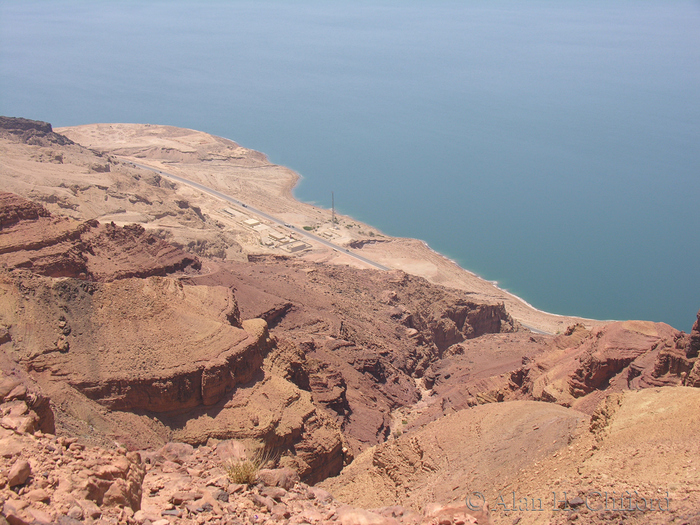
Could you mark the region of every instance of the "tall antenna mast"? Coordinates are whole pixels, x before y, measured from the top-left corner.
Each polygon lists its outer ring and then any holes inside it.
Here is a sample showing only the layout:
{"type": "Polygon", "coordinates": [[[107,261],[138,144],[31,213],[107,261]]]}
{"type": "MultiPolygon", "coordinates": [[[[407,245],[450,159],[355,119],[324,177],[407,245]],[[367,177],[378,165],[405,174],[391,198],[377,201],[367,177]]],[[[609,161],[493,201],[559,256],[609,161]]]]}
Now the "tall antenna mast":
{"type": "Polygon", "coordinates": [[[335,221],[335,217],[334,198],[334,193],[332,190],[332,223],[334,226],[335,228],[336,219],[335,221]]]}

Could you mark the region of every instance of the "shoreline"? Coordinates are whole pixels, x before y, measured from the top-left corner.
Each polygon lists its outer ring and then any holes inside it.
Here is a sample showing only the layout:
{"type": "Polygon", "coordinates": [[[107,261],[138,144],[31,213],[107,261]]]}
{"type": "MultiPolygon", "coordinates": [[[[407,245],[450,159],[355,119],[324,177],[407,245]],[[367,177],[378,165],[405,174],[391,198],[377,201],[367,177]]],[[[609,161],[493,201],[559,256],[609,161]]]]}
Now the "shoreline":
{"type": "MultiPolygon", "coordinates": [[[[232,140],[191,129],[141,124],[88,124],[80,126],[56,128],[56,132],[61,133],[82,146],[115,156],[125,161],[149,166],[213,189],[300,229],[312,228],[315,236],[330,239],[334,245],[352,249],[357,255],[387,267],[425,278],[432,283],[466,291],[479,300],[494,303],[503,303],[511,316],[526,327],[550,334],[563,333],[570,325],[581,323],[589,327],[604,324],[605,321],[551,313],[534,308],[527,301],[466,269],[448,257],[432,249],[425,240],[388,236],[374,226],[356,220],[350,216],[336,213],[337,224],[331,226],[331,211],[297,199],[293,191],[304,176],[287,167],[271,163],[266,154],[245,148],[232,140]],[[361,243],[358,248],[351,248],[352,241],[361,243]]],[[[250,213],[245,205],[239,212],[238,221],[221,213],[221,202],[215,197],[194,189],[179,188],[178,193],[185,196],[207,213],[235,233],[237,242],[246,253],[273,253],[262,245],[258,234],[252,235],[249,229],[241,228],[240,219],[250,213]]],[[[364,264],[340,250],[320,246],[296,255],[304,260],[332,264],[348,264],[365,268],[364,264]]],[[[160,228],[165,221],[154,220],[143,224],[146,228],[160,228]]],[[[113,221],[116,217],[98,211],[95,218],[106,217],[113,221]]],[[[179,236],[184,233],[169,225],[170,231],[179,236]]],[[[190,235],[200,235],[194,230],[190,235]]]]}
{"type": "MultiPolygon", "coordinates": [[[[459,268],[459,269],[473,278],[492,286],[504,294],[519,302],[526,307],[540,314],[568,320],[575,319],[580,321],[584,324],[588,323],[591,325],[603,324],[618,321],[614,320],[603,320],[593,319],[554,313],[543,310],[537,308],[521,297],[505,289],[498,286],[498,281],[492,281],[484,278],[473,271],[463,267],[455,260],[436,250],[431,247],[428,242],[422,239],[409,237],[395,237],[384,234],[380,229],[357,220],[348,215],[342,215],[354,222],[368,226],[375,230],[380,232],[388,238],[393,239],[403,239],[411,241],[417,241],[423,245],[425,249],[429,251],[436,256],[459,268]]],[[[302,175],[290,169],[290,170],[297,178],[293,183],[290,197],[300,204],[316,207],[325,211],[330,211],[314,204],[308,203],[296,197],[293,190],[301,179],[303,179],[302,175]]],[[[556,335],[553,333],[544,331],[521,323],[530,330],[550,335],[556,335]]]]}
{"type": "MultiPolygon", "coordinates": [[[[620,322],[617,320],[602,320],[555,313],[540,309],[535,307],[523,298],[505,289],[498,286],[498,281],[492,281],[484,278],[475,272],[461,266],[458,262],[442,253],[432,248],[427,241],[418,238],[408,237],[395,237],[387,235],[378,228],[362,222],[353,218],[352,216],[343,214],[342,216],[356,223],[362,224],[374,230],[379,232],[386,237],[392,239],[402,239],[418,241],[429,251],[435,255],[447,261],[472,277],[492,286],[504,294],[519,302],[526,307],[540,314],[554,317],[562,319],[575,319],[588,326],[616,322],[620,322]]],[[[311,206],[322,210],[326,212],[331,212],[326,208],[319,207],[315,204],[309,203],[297,197],[294,193],[294,189],[304,177],[297,172],[285,166],[277,165],[290,171],[296,177],[290,183],[290,193],[289,197],[301,205],[311,206]]],[[[548,332],[535,328],[535,330],[546,334],[555,335],[548,332]]],[[[527,328],[532,329],[532,327],[526,326],[527,328]]]]}
{"type": "MultiPolygon", "coordinates": [[[[616,321],[612,320],[603,320],[593,319],[554,313],[536,308],[523,298],[505,289],[498,286],[498,281],[491,281],[482,277],[475,272],[463,267],[455,260],[430,247],[429,243],[423,239],[407,237],[395,237],[385,234],[378,228],[362,222],[355,219],[351,216],[343,214],[342,216],[356,223],[362,224],[380,233],[390,239],[403,239],[411,241],[417,241],[423,245],[426,250],[446,261],[471,277],[487,284],[495,288],[501,293],[506,295],[520,303],[527,308],[541,315],[554,317],[563,320],[574,320],[588,326],[592,326],[616,321]]],[[[308,203],[298,198],[294,194],[294,189],[303,178],[301,174],[289,168],[282,166],[293,174],[295,178],[291,183],[291,190],[290,197],[300,205],[311,206],[329,212],[330,210],[318,206],[314,204],[308,203]]],[[[530,326],[518,320],[523,326],[532,331],[550,335],[556,335],[555,333],[546,331],[539,328],[530,326]]]]}
{"type": "MultiPolygon", "coordinates": [[[[452,263],[460,267],[464,271],[470,274],[474,277],[492,285],[502,292],[521,302],[526,306],[540,313],[564,318],[572,317],[565,315],[546,311],[537,308],[521,297],[505,289],[498,286],[498,281],[492,281],[484,278],[477,273],[463,267],[455,260],[433,249],[429,246],[428,242],[421,239],[416,239],[423,243],[427,249],[438,255],[443,257],[452,263]]],[[[605,321],[590,319],[591,321],[610,322],[614,321],[605,321]]]]}

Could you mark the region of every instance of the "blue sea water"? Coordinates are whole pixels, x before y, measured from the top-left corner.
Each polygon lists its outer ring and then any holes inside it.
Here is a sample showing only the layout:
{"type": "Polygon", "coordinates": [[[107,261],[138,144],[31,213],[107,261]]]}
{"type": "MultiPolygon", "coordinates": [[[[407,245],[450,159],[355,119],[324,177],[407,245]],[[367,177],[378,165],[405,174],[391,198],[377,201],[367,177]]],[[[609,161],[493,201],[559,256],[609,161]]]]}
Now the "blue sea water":
{"type": "Polygon", "coordinates": [[[395,236],[414,237],[545,311],[605,319],[650,319],[689,331],[700,305],[700,2],[684,0],[580,0],[294,1],[16,1],[0,0],[0,114],[45,120],[57,127],[98,122],[141,122],[193,128],[230,138],[298,171],[304,177],[295,194],[300,199],[328,207],[333,190],[337,209],[395,236]]]}

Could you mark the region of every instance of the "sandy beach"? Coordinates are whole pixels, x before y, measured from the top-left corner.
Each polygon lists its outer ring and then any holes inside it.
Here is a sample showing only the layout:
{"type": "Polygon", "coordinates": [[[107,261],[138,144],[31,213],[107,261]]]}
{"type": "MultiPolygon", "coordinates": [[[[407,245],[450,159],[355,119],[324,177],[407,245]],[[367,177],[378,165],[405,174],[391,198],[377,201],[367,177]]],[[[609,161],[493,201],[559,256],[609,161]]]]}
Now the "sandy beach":
{"type": "Polygon", "coordinates": [[[363,268],[368,266],[345,253],[306,239],[295,239],[308,245],[296,252],[290,251],[291,243],[281,244],[275,240],[289,232],[268,220],[256,216],[248,207],[258,209],[301,231],[308,231],[338,246],[390,268],[423,277],[431,282],[467,291],[480,301],[504,303],[510,315],[528,328],[549,333],[563,332],[572,324],[598,325],[601,321],[558,315],[540,311],[523,300],[470,272],[432,249],[422,240],[389,237],[372,226],[338,214],[333,225],[332,211],[295,200],[293,192],[300,176],[290,169],[270,163],[263,153],[247,149],[230,140],[213,136],[203,132],[165,126],[133,124],[93,124],[55,129],[85,147],[98,151],[126,164],[125,171],[144,171],[127,163],[135,163],[178,176],[227,195],[245,205],[235,206],[186,184],[177,184],[177,194],[214,221],[212,228],[187,228],[167,215],[160,217],[154,201],[147,211],[140,202],[122,202],[117,212],[98,203],[84,211],[101,221],[113,221],[118,225],[137,221],[147,228],[168,230],[175,240],[184,241],[214,234],[235,240],[226,252],[227,257],[245,257],[249,254],[274,254],[298,257],[303,260],[333,264],[345,264],[363,268]]]}

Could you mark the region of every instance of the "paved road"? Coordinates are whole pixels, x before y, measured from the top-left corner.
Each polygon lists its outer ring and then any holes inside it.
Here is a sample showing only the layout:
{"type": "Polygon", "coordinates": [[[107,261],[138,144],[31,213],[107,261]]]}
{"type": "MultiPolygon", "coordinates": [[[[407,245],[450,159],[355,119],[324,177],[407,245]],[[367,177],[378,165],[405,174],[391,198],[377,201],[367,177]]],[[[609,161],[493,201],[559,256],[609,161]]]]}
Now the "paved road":
{"type": "Polygon", "coordinates": [[[526,328],[532,332],[532,333],[544,335],[554,335],[553,333],[544,331],[524,324],[522,326],[526,328]]]}
{"type": "Polygon", "coordinates": [[[310,240],[321,244],[352,257],[372,267],[382,270],[390,270],[391,268],[380,264],[340,246],[330,242],[305,230],[296,227],[264,212],[211,188],[198,183],[164,171],[141,164],[135,163],[130,161],[126,161],[135,166],[144,169],[149,170],[179,182],[193,187],[246,210],[270,221],[310,240]]]}
{"type": "MultiPolygon", "coordinates": [[[[270,221],[310,240],[321,244],[352,257],[370,266],[378,269],[387,271],[391,269],[345,248],[330,242],[320,237],[298,228],[264,212],[211,188],[198,183],[173,174],[168,173],[158,169],[126,160],[126,161],[137,167],[148,170],[195,188],[235,205],[270,221]]],[[[552,335],[551,333],[537,329],[531,326],[522,325],[535,334],[552,335]]]]}

